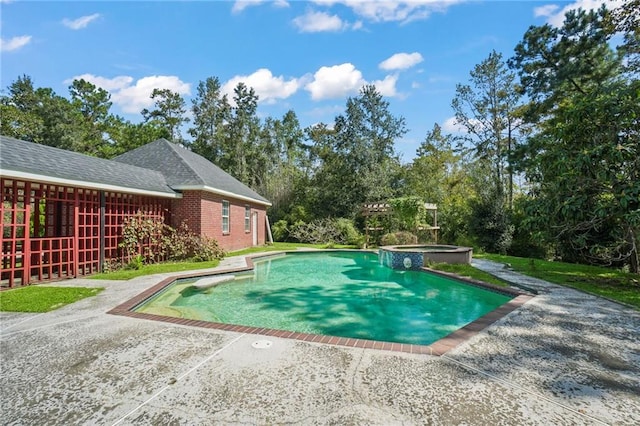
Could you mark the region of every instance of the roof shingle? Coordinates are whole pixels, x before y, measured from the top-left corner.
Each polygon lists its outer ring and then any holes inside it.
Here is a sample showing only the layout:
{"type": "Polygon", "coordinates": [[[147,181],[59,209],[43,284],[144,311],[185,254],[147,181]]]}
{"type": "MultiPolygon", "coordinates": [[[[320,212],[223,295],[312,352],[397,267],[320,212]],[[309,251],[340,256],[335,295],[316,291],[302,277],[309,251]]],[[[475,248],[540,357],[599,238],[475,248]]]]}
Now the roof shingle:
{"type": "Polygon", "coordinates": [[[72,181],[79,186],[92,188],[106,185],[121,188],[122,192],[129,192],[150,191],[159,195],[176,196],[175,192],[168,184],[163,174],[155,170],[129,164],[88,156],[80,153],[38,144],[0,135],[0,174],[9,175],[14,172],[45,178],[54,178],[72,181]]]}
{"type": "Polygon", "coordinates": [[[203,190],[211,189],[215,191],[240,196],[240,198],[249,199],[262,204],[270,205],[269,201],[203,157],[183,147],[163,139],[159,139],[114,158],[115,161],[159,171],[164,175],[167,182],[172,188],[177,190],[198,187],[202,187],[203,190]]]}

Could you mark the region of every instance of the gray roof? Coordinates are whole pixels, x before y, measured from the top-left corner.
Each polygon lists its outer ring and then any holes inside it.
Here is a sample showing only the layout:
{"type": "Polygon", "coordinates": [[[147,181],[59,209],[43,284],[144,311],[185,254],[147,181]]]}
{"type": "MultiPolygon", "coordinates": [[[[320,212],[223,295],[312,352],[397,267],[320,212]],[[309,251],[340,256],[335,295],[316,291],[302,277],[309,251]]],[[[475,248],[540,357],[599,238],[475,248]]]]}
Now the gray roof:
{"type": "Polygon", "coordinates": [[[271,204],[266,199],[203,157],[183,147],[163,139],[159,139],[114,158],[114,161],[130,164],[159,171],[164,175],[168,184],[175,189],[182,189],[190,187],[207,187],[214,190],[235,195],[241,198],[250,199],[263,204],[271,204]]]}
{"type": "Polygon", "coordinates": [[[0,136],[0,170],[3,175],[14,176],[18,173],[37,176],[61,179],[78,182],[80,186],[92,188],[101,188],[105,185],[118,187],[124,192],[150,191],[170,196],[176,194],[168,184],[163,174],[157,171],[128,164],[89,156],[44,145],[36,144],[5,136],[0,136]]]}

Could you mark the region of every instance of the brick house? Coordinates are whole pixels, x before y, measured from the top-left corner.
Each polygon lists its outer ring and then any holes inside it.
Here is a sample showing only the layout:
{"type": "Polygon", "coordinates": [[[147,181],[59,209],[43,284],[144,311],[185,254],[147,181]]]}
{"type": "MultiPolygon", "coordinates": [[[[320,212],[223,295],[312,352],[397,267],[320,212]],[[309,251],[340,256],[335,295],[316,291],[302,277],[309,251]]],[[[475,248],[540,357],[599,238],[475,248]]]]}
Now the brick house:
{"type": "Polygon", "coordinates": [[[228,251],[264,244],[268,230],[266,210],[270,202],[204,158],[180,146],[163,139],[155,141],[110,160],[103,159],[8,137],[0,136],[0,191],[3,195],[0,216],[2,256],[0,260],[2,287],[14,287],[42,281],[83,276],[100,271],[105,260],[122,257],[122,251],[119,247],[123,219],[140,212],[149,217],[160,218],[175,228],[184,222],[196,233],[216,239],[221,247],[228,251]]]}

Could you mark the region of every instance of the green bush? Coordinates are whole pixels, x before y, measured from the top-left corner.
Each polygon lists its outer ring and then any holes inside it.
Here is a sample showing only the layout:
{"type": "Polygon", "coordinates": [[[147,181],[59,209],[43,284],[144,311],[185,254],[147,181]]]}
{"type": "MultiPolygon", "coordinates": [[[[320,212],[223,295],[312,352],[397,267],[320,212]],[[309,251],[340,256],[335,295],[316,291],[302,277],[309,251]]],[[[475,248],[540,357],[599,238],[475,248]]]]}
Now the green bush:
{"type": "MultiPolygon", "coordinates": [[[[225,254],[224,250],[220,248],[216,240],[193,233],[184,222],[177,230],[169,226],[159,218],[150,218],[139,212],[134,216],[127,218],[123,223],[123,239],[119,246],[123,249],[125,259],[130,259],[129,263],[124,265],[124,269],[140,269],[143,265],[155,263],[163,260],[180,261],[186,260],[201,261],[209,261],[223,258],[225,254]]],[[[118,262],[109,259],[107,264],[109,270],[120,266],[118,262]]]]}
{"type": "Polygon", "coordinates": [[[193,233],[184,222],[177,230],[170,228],[165,236],[164,244],[168,260],[178,261],[182,260],[207,261],[223,258],[225,254],[224,250],[220,248],[216,240],[193,233]]]}
{"type": "Polygon", "coordinates": [[[339,219],[319,219],[308,223],[298,222],[293,225],[289,228],[289,233],[290,237],[301,243],[324,244],[332,243],[335,244],[351,244],[361,246],[364,242],[363,236],[357,230],[352,221],[348,219],[341,218],[339,219]]]}
{"type": "Polygon", "coordinates": [[[409,232],[398,232],[395,234],[399,245],[408,245],[417,244],[418,240],[417,236],[409,232]]]}
{"type": "Polygon", "coordinates": [[[512,244],[513,236],[515,229],[511,221],[511,216],[508,208],[500,198],[495,196],[489,196],[471,201],[472,213],[470,219],[469,228],[473,237],[482,249],[492,253],[506,254],[512,244]]]}
{"type": "Polygon", "coordinates": [[[380,240],[380,245],[382,246],[399,245],[398,240],[395,234],[396,233],[388,233],[384,235],[383,235],[380,240]]]}
{"type": "Polygon", "coordinates": [[[131,261],[124,266],[125,271],[126,270],[139,270],[143,265],[143,260],[142,255],[135,255],[137,256],[133,257],[131,261]]]}
{"type": "Polygon", "coordinates": [[[417,244],[418,240],[417,236],[409,232],[400,231],[402,232],[388,233],[381,237],[380,245],[384,246],[391,245],[408,245],[417,244]]]}
{"type": "Polygon", "coordinates": [[[272,234],[274,241],[280,242],[284,242],[288,240],[289,236],[288,222],[283,219],[276,222],[272,225],[272,234]]]}
{"type": "Polygon", "coordinates": [[[335,220],[335,225],[339,233],[341,240],[346,244],[360,246],[364,243],[364,236],[357,230],[353,221],[349,219],[345,218],[339,218],[335,220]]]}

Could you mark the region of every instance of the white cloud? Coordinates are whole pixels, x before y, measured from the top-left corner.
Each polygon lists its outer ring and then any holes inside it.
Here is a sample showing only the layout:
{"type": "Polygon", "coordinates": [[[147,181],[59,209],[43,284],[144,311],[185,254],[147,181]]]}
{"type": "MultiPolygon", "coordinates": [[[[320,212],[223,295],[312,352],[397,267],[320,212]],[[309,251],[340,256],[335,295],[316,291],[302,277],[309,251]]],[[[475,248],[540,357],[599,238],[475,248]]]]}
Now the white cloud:
{"type": "Polygon", "coordinates": [[[542,17],[540,16],[547,17],[552,16],[557,9],[559,9],[559,6],[555,4],[548,4],[550,5],[546,5],[534,8],[534,16],[537,17],[542,17]]]}
{"type": "Polygon", "coordinates": [[[94,14],[85,16],[72,20],[66,18],[62,20],[63,25],[73,30],[77,30],[86,28],[91,22],[95,20],[101,16],[98,12],[94,14]]]}
{"type": "Polygon", "coordinates": [[[378,80],[371,82],[376,88],[379,93],[384,96],[390,97],[394,97],[398,95],[396,89],[396,85],[398,77],[397,75],[388,75],[382,80],[378,80]]]}
{"type": "Polygon", "coordinates": [[[279,8],[283,8],[291,6],[288,1],[284,0],[236,0],[232,8],[232,14],[238,14],[250,7],[257,6],[268,2],[274,7],[279,8]]]}
{"type": "Polygon", "coordinates": [[[264,0],[236,0],[232,8],[232,13],[236,14],[241,12],[248,7],[257,6],[264,2],[264,0]]]}
{"type": "Polygon", "coordinates": [[[352,9],[356,14],[369,21],[378,22],[398,21],[405,22],[427,18],[432,12],[442,12],[452,5],[465,0],[407,0],[403,1],[381,0],[372,0],[368,1],[356,0],[343,0],[339,1],[315,0],[316,5],[331,6],[339,2],[352,9]]]}
{"type": "MultiPolygon", "coordinates": [[[[468,129],[457,121],[455,117],[450,117],[443,122],[441,127],[445,132],[452,133],[465,134],[469,133],[468,129]]],[[[477,132],[484,127],[480,121],[476,119],[471,119],[470,122],[477,132]]]]}
{"type": "Polygon", "coordinates": [[[551,4],[534,8],[534,14],[536,17],[541,16],[547,17],[547,23],[555,27],[561,27],[564,22],[565,15],[568,11],[580,8],[586,11],[600,8],[604,2],[609,10],[612,10],[623,5],[627,0],[610,0],[606,1],[600,0],[577,0],[572,3],[567,5],[565,5],[561,10],[559,5],[551,4]]]}
{"type": "Polygon", "coordinates": [[[19,49],[23,47],[28,44],[31,40],[32,36],[19,36],[13,37],[7,40],[0,38],[0,51],[14,51],[19,49]]]}
{"type": "Polygon", "coordinates": [[[393,55],[379,64],[379,67],[384,70],[391,70],[406,69],[411,67],[423,61],[424,60],[421,54],[417,52],[412,53],[397,53],[393,55]]]}
{"type": "Polygon", "coordinates": [[[133,77],[127,76],[119,76],[112,78],[108,78],[99,76],[95,76],[91,74],[83,74],[64,81],[65,84],[71,84],[74,80],[78,80],[82,79],[91,83],[98,87],[99,87],[110,92],[120,90],[129,86],[133,81],[133,77]]]}
{"type": "Polygon", "coordinates": [[[269,69],[262,68],[247,76],[236,76],[227,81],[221,88],[222,93],[228,94],[231,101],[235,87],[241,82],[245,83],[248,87],[252,87],[258,96],[260,102],[264,102],[271,103],[278,99],[285,99],[292,95],[298,90],[301,85],[301,80],[294,78],[286,81],[283,76],[275,77],[269,69]]]}
{"type": "Polygon", "coordinates": [[[366,83],[360,71],[356,69],[354,65],[350,63],[346,63],[329,67],[325,66],[316,71],[311,82],[306,85],[305,89],[309,91],[313,100],[317,100],[333,98],[340,98],[358,91],[366,83]]]}
{"type": "Polygon", "coordinates": [[[113,103],[119,106],[124,113],[139,113],[143,108],[147,108],[152,106],[154,102],[150,97],[154,89],[168,89],[181,95],[190,95],[190,84],[182,81],[177,76],[149,76],[141,78],[134,83],[134,78],[129,76],[118,76],[113,78],[109,78],[87,74],[83,74],[64,81],[68,84],[76,79],[83,79],[101,88],[110,92],[113,103]]]}
{"type": "Polygon", "coordinates": [[[382,80],[377,80],[369,83],[363,77],[362,73],[351,63],[344,63],[344,64],[332,66],[324,66],[317,70],[313,76],[312,81],[305,85],[305,89],[309,91],[313,100],[317,100],[341,98],[358,92],[364,85],[371,84],[375,85],[379,93],[385,96],[397,96],[396,87],[397,75],[391,75],[387,76],[382,80]]]}
{"type": "Polygon", "coordinates": [[[293,21],[294,25],[302,32],[314,32],[337,31],[343,30],[348,27],[347,23],[342,21],[342,19],[336,15],[330,15],[324,12],[309,11],[304,15],[294,18],[293,21]]]}
{"type": "Polygon", "coordinates": [[[451,117],[447,119],[442,123],[442,130],[448,133],[466,133],[467,131],[465,127],[458,123],[458,122],[455,117],[451,117]]]}

